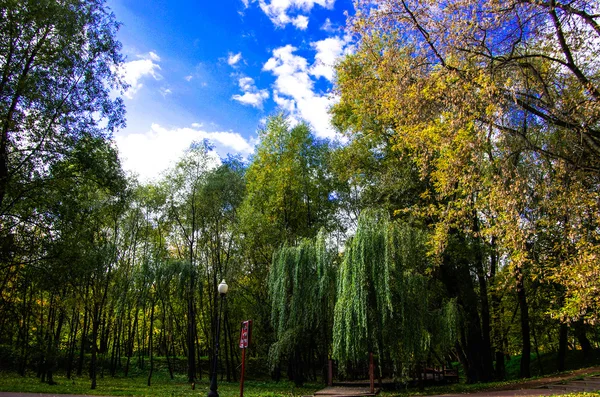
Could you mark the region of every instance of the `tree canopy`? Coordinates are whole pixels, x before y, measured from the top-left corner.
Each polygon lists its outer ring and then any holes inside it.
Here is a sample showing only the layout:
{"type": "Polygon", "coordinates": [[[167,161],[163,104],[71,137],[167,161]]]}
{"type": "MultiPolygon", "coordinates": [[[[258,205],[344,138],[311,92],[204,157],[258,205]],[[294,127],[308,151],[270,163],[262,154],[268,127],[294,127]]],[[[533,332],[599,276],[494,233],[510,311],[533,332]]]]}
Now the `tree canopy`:
{"type": "Polygon", "coordinates": [[[297,384],[326,378],[329,359],[336,360],[337,377],[349,379],[364,377],[368,353],[375,353],[380,375],[404,383],[423,376],[425,366],[462,367],[468,383],[542,374],[551,358],[556,371],[566,369],[568,352],[590,357],[600,341],[596,327],[600,316],[600,285],[597,274],[600,245],[600,118],[600,10],[596,1],[458,0],[451,2],[400,0],[358,0],[347,30],[355,36],[355,51],[339,60],[335,87],[338,100],[330,110],[333,125],[344,138],[335,142],[315,137],[309,124],[276,112],[258,130],[258,140],[253,156],[220,158],[209,141],[194,142],[159,180],[144,185],[123,172],[111,133],[124,125],[121,45],[115,37],[119,24],[102,0],[28,1],[0,0],[0,364],[23,375],[34,370],[43,382],[54,383],[60,370],[70,377],[89,372],[92,389],[106,376],[126,376],[144,371],[149,386],[156,371],[166,368],[172,380],[178,372],[193,384],[218,368],[229,382],[237,378],[240,359],[237,338],[239,321],[253,319],[254,329],[250,355],[258,375],[278,379],[286,375],[297,384]],[[216,287],[225,278],[232,290],[221,301],[216,287]],[[511,356],[520,356],[518,375],[506,364],[511,356]],[[218,342],[220,362],[213,356],[218,342]]]}

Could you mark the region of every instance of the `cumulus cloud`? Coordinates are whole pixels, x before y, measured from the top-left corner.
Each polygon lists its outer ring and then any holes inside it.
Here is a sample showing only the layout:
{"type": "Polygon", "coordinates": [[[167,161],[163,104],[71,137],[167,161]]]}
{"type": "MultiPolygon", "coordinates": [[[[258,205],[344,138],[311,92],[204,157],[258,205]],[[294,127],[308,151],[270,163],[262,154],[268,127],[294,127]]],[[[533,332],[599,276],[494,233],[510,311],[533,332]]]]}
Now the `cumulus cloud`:
{"type": "Polygon", "coordinates": [[[292,24],[297,28],[301,30],[306,30],[308,26],[309,18],[303,15],[300,15],[295,18],[292,19],[292,24]]]}
{"type": "Polygon", "coordinates": [[[231,66],[235,66],[242,58],[242,56],[241,52],[234,54],[230,52],[229,51],[227,63],[231,66]]]}
{"type": "Polygon", "coordinates": [[[195,123],[190,127],[169,129],[156,124],[152,124],[149,131],[142,133],[135,133],[124,136],[116,136],[115,140],[118,148],[124,169],[138,175],[141,181],[147,182],[160,177],[163,172],[174,165],[192,143],[207,139],[214,144],[216,153],[223,158],[228,154],[239,154],[243,157],[248,157],[253,151],[253,142],[249,142],[238,133],[229,131],[210,132],[202,129],[202,124],[195,123]]]}
{"type": "MultiPolygon", "coordinates": [[[[309,14],[315,4],[328,9],[333,9],[335,0],[258,0],[259,5],[262,10],[277,27],[284,27],[288,24],[292,24],[297,28],[303,30],[307,28],[309,20],[305,14],[309,14]]],[[[247,7],[249,3],[245,0],[244,3],[247,7]]]]}
{"type": "Polygon", "coordinates": [[[338,59],[351,51],[351,47],[349,47],[350,37],[341,38],[339,37],[332,37],[312,43],[310,44],[318,52],[315,56],[315,62],[309,72],[316,77],[323,77],[330,81],[333,81],[334,75],[334,67],[338,59]]]}
{"type": "Polygon", "coordinates": [[[139,59],[124,63],[119,72],[126,83],[130,86],[124,94],[127,98],[132,99],[135,95],[143,86],[142,80],[148,77],[151,77],[157,80],[163,79],[159,72],[161,69],[158,63],[160,61],[160,57],[154,52],[147,53],[149,54],[138,56],[139,59]]]}
{"type": "Polygon", "coordinates": [[[242,77],[238,79],[239,88],[243,91],[243,95],[236,94],[232,96],[232,99],[237,101],[245,105],[249,105],[258,108],[262,108],[264,101],[270,97],[267,89],[258,90],[253,79],[249,77],[242,77]]]}
{"type": "Polygon", "coordinates": [[[188,75],[184,77],[185,80],[189,82],[193,79],[193,75],[188,75]]]}
{"type": "Polygon", "coordinates": [[[273,98],[280,108],[288,112],[293,120],[302,119],[307,121],[313,128],[318,137],[335,138],[336,134],[331,125],[328,109],[338,100],[330,95],[317,93],[314,89],[315,78],[324,77],[331,81],[334,75],[333,66],[337,58],[345,53],[349,41],[341,38],[330,38],[311,44],[317,51],[314,64],[310,65],[307,59],[293,53],[298,49],[290,45],[278,48],[273,51],[272,56],[263,66],[263,70],[270,72],[276,77],[273,88],[273,98]]]}

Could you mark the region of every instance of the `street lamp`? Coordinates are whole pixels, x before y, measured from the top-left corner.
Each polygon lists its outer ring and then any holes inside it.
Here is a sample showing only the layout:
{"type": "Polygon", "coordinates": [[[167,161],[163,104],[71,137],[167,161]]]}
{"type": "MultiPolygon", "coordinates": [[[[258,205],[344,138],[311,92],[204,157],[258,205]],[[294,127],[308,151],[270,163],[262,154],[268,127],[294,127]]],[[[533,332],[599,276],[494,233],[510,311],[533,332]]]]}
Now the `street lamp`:
{"type": "Polygon", "coordinates": [[[218,286],[218,292],[221,296],[220,313],[217,317],[216,331],[216,335],[214,349],[213,366],[213,370],[208,397],[218,397],[217,384],[217,373],[218,357],[219,345],[220,323],[220,318],[222,315],[223,307],[223,303],[225,299],[226,295],[228,291],[228,286],[223,279],[218,286]]]}

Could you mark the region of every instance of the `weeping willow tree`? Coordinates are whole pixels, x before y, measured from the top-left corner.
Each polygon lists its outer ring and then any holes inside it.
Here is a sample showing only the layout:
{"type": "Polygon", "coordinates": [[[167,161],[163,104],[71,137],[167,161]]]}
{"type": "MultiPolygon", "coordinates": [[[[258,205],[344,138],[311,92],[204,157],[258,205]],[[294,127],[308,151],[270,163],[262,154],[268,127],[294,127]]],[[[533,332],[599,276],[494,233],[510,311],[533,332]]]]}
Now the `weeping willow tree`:
{"type": "Polygon", "coordinates": [[[268,357],[272,367],[275,371],[284,360],[288,365],[288,376],[300,386],[309,375],[309,370],[317,362],[325,363],[330,349],[331,331],[333,321],[331,316],[335,292],[335,255],[327,249],[325,233],[321,231],[315,239],[304,239],[296,247],[285,246],[274,253],[269,279],[270,294],[272,305],[271,317],[277,340],[271,347],[268,357]]]}
{"type": "Polygon", "coordinates": [[[380,212],[366,211],[360,216],[355,236],[347,243],[344,258],[339,270],[337,299],[334,310],[333,356],[341,362],[339,368],[344,371],[347,364],[364,360],[369,352],[377,353],[380,375],[382,374],[382,360],[394,362],[394,377],[403,377],[410,365],[426,360],[435,348],[442,352],[451,348],[456,338],[455,326],[457,315],[455,303],[432,293],[435,289],[434,281],[429,277],[426,244],[426,233],[405,223],[391,222],[388,216],[380,212]]]}
{"type": "Polygon", "coordinates": [[[388,223],[386,219],[375,213],[370,212],[361,214],[355,236],[347,243],[343,261],[339,270],[338,289],[338,296],[334,310],[333,356],[342,362],[362,360],[367,352],[371,352],[382,343],[383,329],[391,317],[393,309],[390,285],[390,263],[386,258],[385,248],[388,223]]]}

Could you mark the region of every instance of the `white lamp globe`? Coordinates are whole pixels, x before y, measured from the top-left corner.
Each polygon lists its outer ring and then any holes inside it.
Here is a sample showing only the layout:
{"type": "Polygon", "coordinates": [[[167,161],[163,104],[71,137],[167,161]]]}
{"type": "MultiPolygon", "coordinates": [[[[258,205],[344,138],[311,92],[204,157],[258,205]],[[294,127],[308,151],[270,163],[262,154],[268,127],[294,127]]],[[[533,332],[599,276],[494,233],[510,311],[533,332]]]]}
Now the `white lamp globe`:
{"type": "Polygon", "coordinates": [[[228,286],[224,280],[224,278],[218,286],[218,290],[219,294],[223,295],[227,293],[228,291],[228,286]]]}

